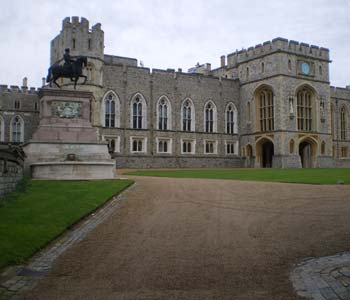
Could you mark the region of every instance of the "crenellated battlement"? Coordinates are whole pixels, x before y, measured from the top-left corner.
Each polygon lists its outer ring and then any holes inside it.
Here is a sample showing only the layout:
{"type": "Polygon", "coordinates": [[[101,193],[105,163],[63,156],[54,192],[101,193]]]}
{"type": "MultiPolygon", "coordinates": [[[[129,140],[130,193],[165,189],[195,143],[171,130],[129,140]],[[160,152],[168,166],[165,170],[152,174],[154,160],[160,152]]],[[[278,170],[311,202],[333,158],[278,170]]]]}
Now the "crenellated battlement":
{"type": "Polygon", "coordinates": [[[350,101],[350,87],[338,87],[330,86],[330,90],[331,98],[346,100],[350,101]]]}
{"type": "Polygon", "coordinates": [[[73,26],[80,26],[84,28],[89,29],[89,22],[86,18],[82,17],[81,17],[80,21],[78,16],[74,16],[72,17],[66,17],[62,22],[62,28],[69,28],[73,26]]]}
{"type": "Polygon", "coordinates": [[[312,45],[305,43],[300,43],[296,41],[278,37],[271,41],[267,41],[262,44],[258,44],[258,45],[237,51],[227,55],[227,64],[229,67],[233,67],[239,64],[247,61],[253,59],[273,53],[281,51],[293,54],[305,56],[315,59],[329,61],[329,49],[312,45]]]}
{"type": "Polygon", "coordinates": [[[22,86],[23,87],[21,87],[14,85],[9,85],[11,86],[5,85],[0,85],[0,93],[8,93],[27,94],[34,94],[38,93],[39,89],[40,88],[30,87],[30,88],[22,86]]]}
{"type": "Polygon", "coordinates": [[[74,16],[72,17],[66,17],[62,22],[62,30],[51,42],[51,65],[61,61],[62,59],[65,48],[69,48],[71,56],[83,55],[92,58],[98,58],[103,61],[104,55],[104,33],[99,22],[90,28],[89,22],[86,18],[74,16]]]}
{"type": "Polygon", "coordinates": [[[92,25],[91,31],[89,27],[89,22],[86,18],[82,17],[81,16],[80,20],[78,16],[73,16],[70,18],[71,17],[66,17],[62,22],[62,30],[74,28],[77,29],[75,28],[85,29],[90,32],[101,30],[101,23],[98,23],[93,26],[92,25]]]}

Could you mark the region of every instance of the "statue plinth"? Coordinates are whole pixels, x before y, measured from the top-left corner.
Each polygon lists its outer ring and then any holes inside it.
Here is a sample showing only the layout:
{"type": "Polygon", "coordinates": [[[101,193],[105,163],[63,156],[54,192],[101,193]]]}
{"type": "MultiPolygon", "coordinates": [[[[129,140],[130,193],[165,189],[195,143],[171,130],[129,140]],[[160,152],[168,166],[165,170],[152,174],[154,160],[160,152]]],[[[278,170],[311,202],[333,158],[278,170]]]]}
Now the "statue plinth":
{"type": "Polygon", "coordinates": [[[26,162],[27,171],[29,168],[33,178],[48,179],[107,179],[114,178],[115,172],[115,161],[111,159],[106,142],[99,142],[96,128],[92,127],[90,117],[92,93],[84,91],[63,90],[51,89],[43,89],[39,91],[40,105],[40,122],[38,127],[31,140],[23,147],[27,157],[26,162]]]}

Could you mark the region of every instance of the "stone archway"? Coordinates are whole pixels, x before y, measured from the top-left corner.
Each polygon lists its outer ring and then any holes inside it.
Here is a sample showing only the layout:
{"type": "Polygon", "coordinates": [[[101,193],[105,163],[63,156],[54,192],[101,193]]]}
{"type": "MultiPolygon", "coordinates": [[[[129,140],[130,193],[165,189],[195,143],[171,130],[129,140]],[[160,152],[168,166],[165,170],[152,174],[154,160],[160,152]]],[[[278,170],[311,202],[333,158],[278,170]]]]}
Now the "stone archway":
{"type": "Polygon", "coordinates": [[[315,141],[308,139],[304,139],[306,140],[302,140],[299,144],[299,154],[302,168],[313,168],[315,164],[315,160],[317,151],[317,145],[315,141]]]}
{"type": "Polygon", "coordinates": [[[274,146],[273,142],[269,139],[264,138],[260,140],[257,144],[257,157],[258,167],[265,168],[272,168],[273,166],[274,146]]]}

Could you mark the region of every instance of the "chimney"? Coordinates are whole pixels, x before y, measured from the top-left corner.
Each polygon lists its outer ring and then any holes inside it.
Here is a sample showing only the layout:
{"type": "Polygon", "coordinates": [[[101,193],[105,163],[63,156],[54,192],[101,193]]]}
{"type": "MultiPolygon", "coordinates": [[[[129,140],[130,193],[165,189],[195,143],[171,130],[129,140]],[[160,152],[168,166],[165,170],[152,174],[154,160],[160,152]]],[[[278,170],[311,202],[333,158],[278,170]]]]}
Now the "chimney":
{"type": "Polygon", "coordinates": [[[45,86],[46,82],[46,81],[45,77],[42,77],[42,86],[45,86]]]}
{"type": "Polygon", "coordinates": [[[28,86],[28,81],[27,77],[25,77],[23,78],[23,82],[22,86],[25,88],[29,87],[28,86]]]}
{"type": "Polygon", "coordinates": [[[224,67],[226,63],[225,61],[226,59],[225,55],[222,55],[221,58],[221,67],[224,67]]]}

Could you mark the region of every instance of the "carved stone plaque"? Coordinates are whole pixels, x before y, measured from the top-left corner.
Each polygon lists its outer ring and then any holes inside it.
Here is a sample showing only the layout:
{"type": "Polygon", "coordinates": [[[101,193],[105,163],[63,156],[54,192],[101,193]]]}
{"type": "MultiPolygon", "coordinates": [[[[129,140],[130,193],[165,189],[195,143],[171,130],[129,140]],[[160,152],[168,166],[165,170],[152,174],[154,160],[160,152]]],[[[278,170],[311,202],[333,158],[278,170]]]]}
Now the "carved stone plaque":
{"type": "Polygon", "coordinates": [[[80,102],[75,102],[57,101],[53,101],[51,105],[52,115],[61,118],[71,118],[69,119],[76,118],[81,118],[81,113],[82,103],[80,102]]]}

